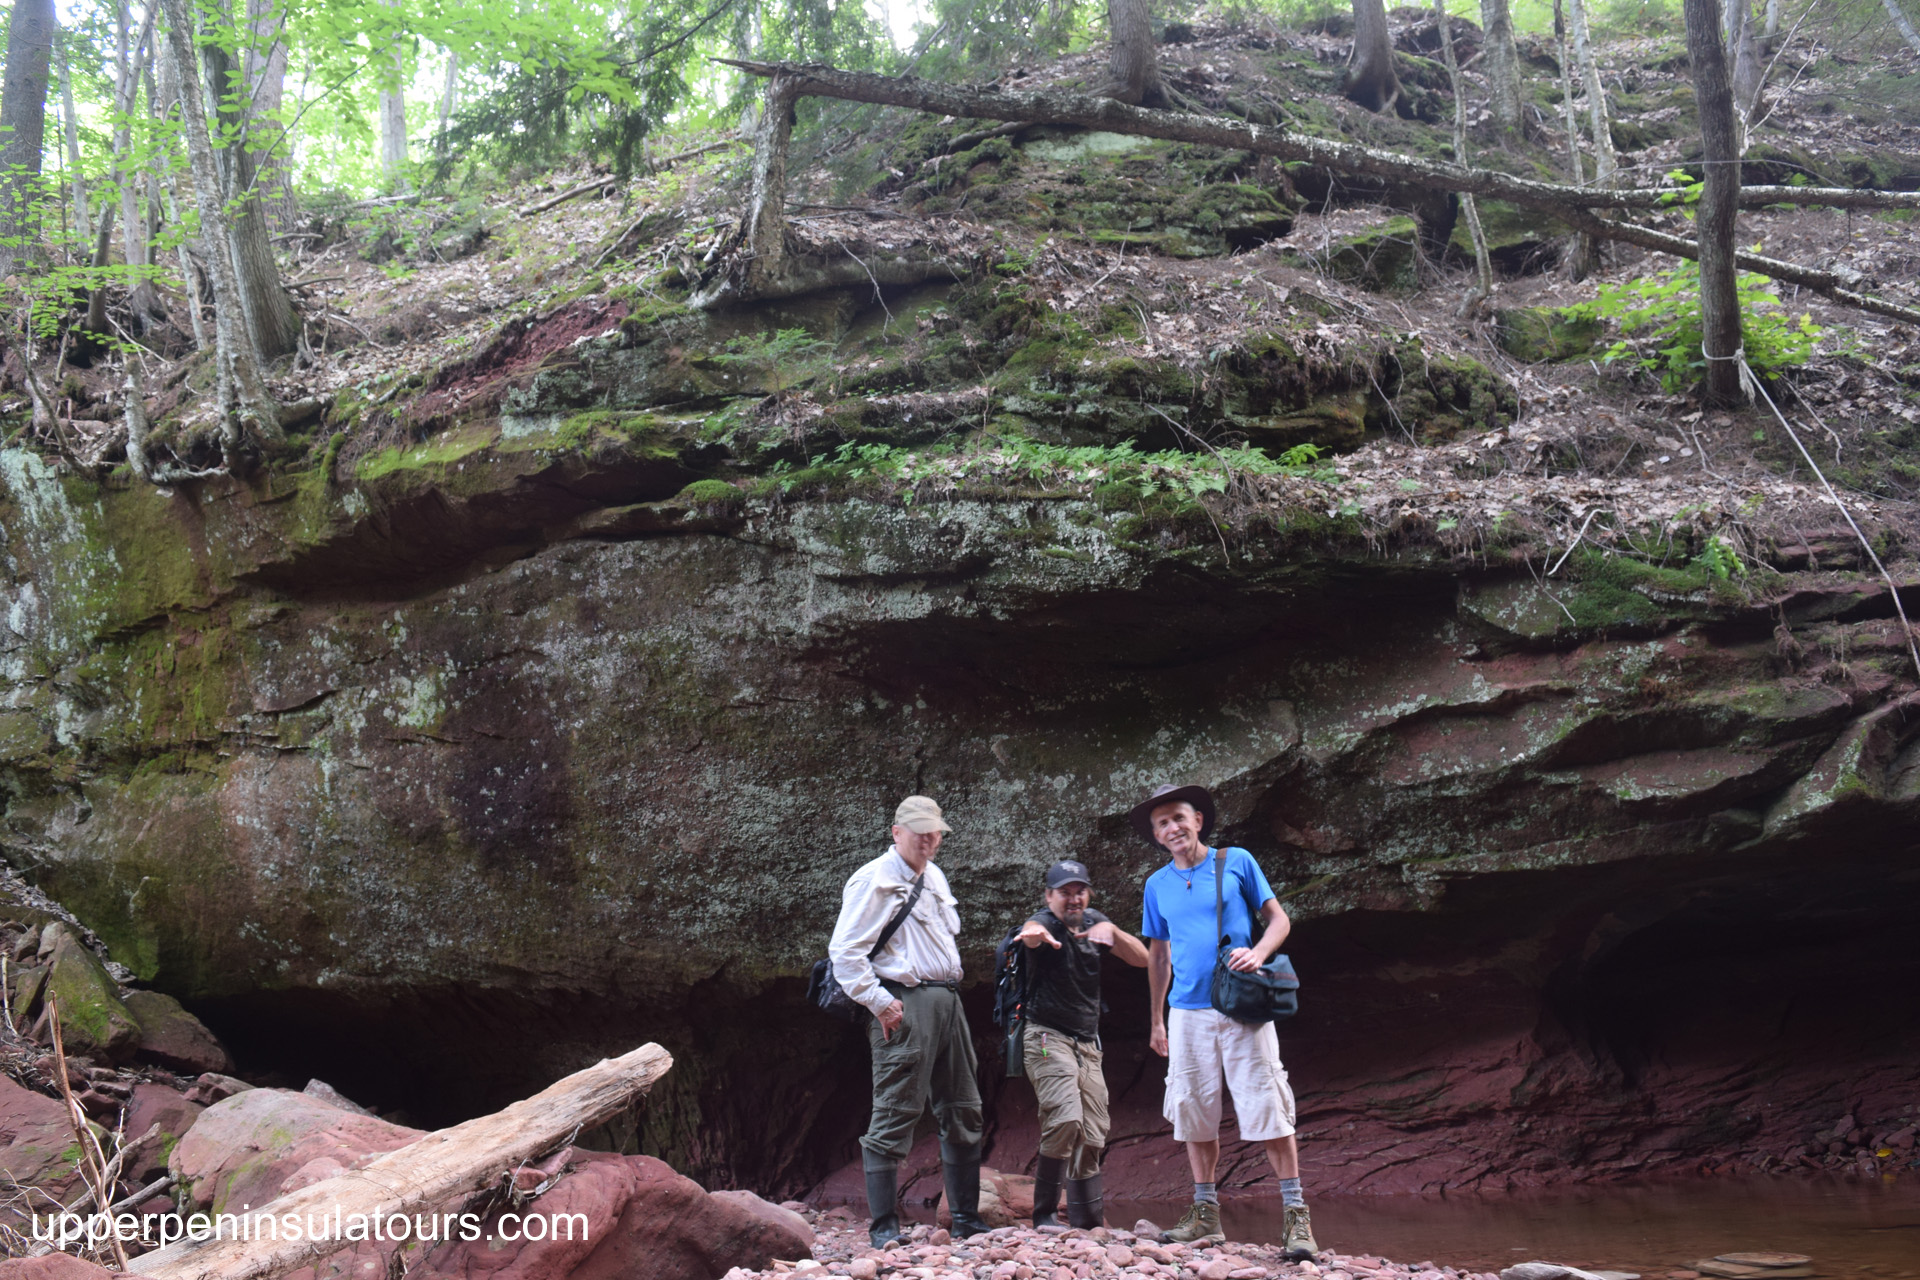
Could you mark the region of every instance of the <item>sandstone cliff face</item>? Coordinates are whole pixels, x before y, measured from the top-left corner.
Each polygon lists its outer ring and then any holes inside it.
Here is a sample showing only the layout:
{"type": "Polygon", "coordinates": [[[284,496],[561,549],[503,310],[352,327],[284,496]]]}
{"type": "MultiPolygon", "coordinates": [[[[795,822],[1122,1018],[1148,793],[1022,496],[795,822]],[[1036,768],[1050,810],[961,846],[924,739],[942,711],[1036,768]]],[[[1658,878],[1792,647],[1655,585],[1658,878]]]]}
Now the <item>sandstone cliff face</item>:
{"type": "MultiPolygon", "coordinates": [[[[174,491],[95,486],[19,450],[0,453],[9,575],[0,743],[7,857],[80,915],[140,977],[188,1002],[256,1069],[285,1064],[433,1123],[493,1106],[640,1039],[661,1039],[681,1062],[638,1136],[689,1173],[787,1193],[845,1160],[865,1103],[859,1042],[800,1007],[800,974],[826,941],[845,875],[884,848],[890,807],[908,791],[938,796],[956,830],[943,851],[981,972],[993,941],[1036,902],[1039,868],[1069,851],[1091,863],[1106,910],[1137,925],[1139,880],[1158,862],[1121,817],[1155,783],[1200,780],[1219,796],[1227,837],[1260,855],[1294,918],[1307,1010],[1285,1033],[1315,1176],[1325,1186],[1380,1188],[1536,1180],[1785,1150],[1843,1110],[1887,1104],[1920,1083],[1911,946],[1920,755],[1914,687],[1885,588],[1854,572],[1792,573],[1759,596],[1646,587],[1372,549],[1337,529],[1224,550],[1154,538],[1095,501],[1006,494],[914,505],[868,495],[713,502],[677,497],[711,447],[690,427],[554,373],[521,385],[504,418],[465,423],[372,465],[174,491]],[[610,427],[563,417],[584,400],[634,413],[610,427]]],[[[1155,1142],[1158,1074],[1141,1049],[1143,990],[1116,974],[1114,1068],[1123,1142],[1145,1191],[1184,1176],[1155,1142]]],[[[1018,1083],[1000,1106],[1004,1169],[1029,1157],[1018,1083]]]]}

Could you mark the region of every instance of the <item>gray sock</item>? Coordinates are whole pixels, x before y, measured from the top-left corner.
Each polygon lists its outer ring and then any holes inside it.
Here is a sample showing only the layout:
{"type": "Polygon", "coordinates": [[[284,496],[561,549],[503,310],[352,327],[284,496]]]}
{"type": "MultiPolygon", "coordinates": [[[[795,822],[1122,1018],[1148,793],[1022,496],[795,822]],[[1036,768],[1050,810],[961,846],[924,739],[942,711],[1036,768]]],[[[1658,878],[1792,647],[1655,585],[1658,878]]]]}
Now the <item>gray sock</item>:
{"type": "Polygon", "coordinates": [[[1194,1187],[1194,1200],[1195,1204],[1204,1203],[1218,1204],[1218,1199],[1215,1182],[1195,1182],[1194,1187]]]}
{"type": "Polygon", "coordinates": [[[1305,1200],[1301,1180],[1297,1177],[1280,1179],[1279,1183],[1284,1207],[1305,1207],[1305,1200]]]}

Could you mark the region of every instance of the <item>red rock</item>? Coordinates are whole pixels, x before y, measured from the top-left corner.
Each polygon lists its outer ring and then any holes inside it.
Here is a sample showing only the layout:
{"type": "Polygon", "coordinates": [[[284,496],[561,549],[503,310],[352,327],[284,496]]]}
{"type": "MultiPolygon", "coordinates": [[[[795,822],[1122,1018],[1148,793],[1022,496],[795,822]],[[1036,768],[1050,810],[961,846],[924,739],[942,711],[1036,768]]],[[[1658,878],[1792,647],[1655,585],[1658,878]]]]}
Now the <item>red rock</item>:
{"type": "Polygon", "coordinates": [[[710,1193],[715,1197],[732,1203],[761,1218],[779,1225],[790,1231],[804,1242],[805,1254],[810,1255],[815,1239],[814,1231],[803,1216],[786,1205],[772,1204],[751,1191],[741,1190],[725,1190],[710,1193]]]}
{"type": "Polygon", "coordinates": [[[205,1109],[174,1150],[168,1166],[182,1178],[195,1205],[216,1213],[262,1206],[281,1195],[304,1170],[304,1185],[320,1180],[308,1166],[320,1159],[332,1160],[345,1170],[372,1156],[405,1146],[422,1136],[422,1132],[337,1109],[298,1093],[280,1089],[248,1089],[205,1109]]]}
{"type": "Polygon", "coordinates": [[[140,1150],[128,1175],[143,1184],[165,1171],[167,1154],[191,1128],[205,1108],[199,1104],[189,1100],[180,1092],[164,1085],[142,1082],[134,1086],[127,1110],[125,1131],[131,1138],[141,1135],[157,1123],[161,1131],[156,1139],[140,1150]]]}
{"type": "Polygon", "coordinates": [[[233,1063],[225,1046],[193,1015],[187,1011],[172,997],[159,992],[142,990],[128,993],[122,1001],[139,1025],[140,1032],[136,1051],[138,1056],[177,1070],[196,1074],[208,1072],[223,1073],[233,1070],[233,1063]]]}
{"type": "MultiPolygon", "coordinates": [[[[62,1102],[22,1087],[9,1078],[0,1074],[0,1174],[13,1183],[38,1188],[67,1203],[79,1183],[76,1169],[67,1154],[73,1143],[73,1134],[62,1102]]],[[[0,1211],[0,1220],[26,1233],[26,1219],[15,1210],[0,1211]]]]}
{"type": "Polygon", "coordinates": [[[40,1257],[7,1259],[0,1262],[0,1280],[109,1280],[116,1274],[109,1269],[65,1253],[55,1252],[40,1257]]]}

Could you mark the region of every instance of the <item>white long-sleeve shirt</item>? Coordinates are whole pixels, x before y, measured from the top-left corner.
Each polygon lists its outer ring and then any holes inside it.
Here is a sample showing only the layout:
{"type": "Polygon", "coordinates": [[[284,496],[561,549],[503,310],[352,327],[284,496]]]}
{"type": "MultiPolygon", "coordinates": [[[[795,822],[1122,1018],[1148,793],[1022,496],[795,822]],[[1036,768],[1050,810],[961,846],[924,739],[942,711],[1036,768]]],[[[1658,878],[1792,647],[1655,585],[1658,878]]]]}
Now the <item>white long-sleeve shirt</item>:
{"type": "Polygon", "coordinates": [[[851,998],[877,1015],[895,999],[879,984],[882,978],[910,986],[932,981],[958,981],[963,973],[956,939],[961,926],[956,903],[943,872],[930,861],[925,870],[923,891],[912,911],[879,954],[869,960],[868,954],[892,917],[912,892],[914,871],[892,845],[884,855],[860,867],[844,886],[842,907],[828,949],[836,978],[851,998]]]}

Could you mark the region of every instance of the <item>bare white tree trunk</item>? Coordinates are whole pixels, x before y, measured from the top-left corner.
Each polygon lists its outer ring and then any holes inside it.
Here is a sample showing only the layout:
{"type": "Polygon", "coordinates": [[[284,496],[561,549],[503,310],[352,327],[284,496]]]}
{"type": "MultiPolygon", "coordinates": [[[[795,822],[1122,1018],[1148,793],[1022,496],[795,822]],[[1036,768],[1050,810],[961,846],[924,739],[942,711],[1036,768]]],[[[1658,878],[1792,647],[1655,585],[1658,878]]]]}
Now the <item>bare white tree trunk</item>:
{"type": "MultiPolygon", "coordinates": [[[[389,187],[396,191],[406,190],[407,138],[404,94],[405,74],[405,50],[397,28],[389,40],[388,54],[392,63],[390,87],[384,84],[380,91],[378,112],[382,171],[389,187]]],[[[386,7],[396,10],[400,8],[398,0],[386,0],[386,7]]]]}
{"type": "MultiPolygon", "coordinates": [[[[1476,285],[1463,299],[1457,313],[1462,316],[1470,314],[1492,294],[1492,279],[1489,254],[1483,227],[1478,214],[1476,199],[1471,192],[1461,195],[1462,210],[1466,217],[1475,255],[1476,285]]],[[[1451,20],[1446,11],[1443,0],[1433,0],[1434,14],[1441,31],[1444,60],[1449,76],[1450,90],[1454,99],[1453,130],[1454,162],[1463,165],[1468,162],[1467,144],[1458,61],[1451,33],[1451,20]]]]}
{"type": "Polygon", "coordinates": [[[449,50],[436,136],[438,152],[444,157],[448,150],[451,118],[457,106],[459,61],[457,52],[449,50]]]}
{"type": "Polygon", "coordinates": [[[233,237],[208,124],[194,44],[193,15],[189,0],[161,0],[168,23],[167,43],[180,106],[194,194],[201,221],[201,237],[208,250],[204,255],[213,294],[218,400],[223,422],[223,449],[229,469],[237,465],[244,434],[249,425],[268,440],[282,439],[276,408],[266,390],[252,336],[243,318],[243,296],[230,254],[233,237]]]}
{"type": "MultiPolygon", "coordinates": [[[[129,0],[119,0],[116,15],[115,86],[113,152],[114,180],[119,189],[121,233],[125,261],[134,277],[128,300],[136,320],[144,326],[148,318],[162,317],[166,312],[153,281],[140,271],[152,265],[151,222],[141,214],[139,191],[141,175],[130,166],[133,113],[148,60],[157,4],[150,2],[147,15],[136,33],[132,27],[129,0]]],[[[155,95],[149,90],[149,111],[156,111],[155,95]]],[[[153,181],[150,167],[147,180],[153,181]]]]}
{"type": "Polygon", "coordinates": [[[1778,34],[1780,19],[1780,0],[1767,0],[1766,23],[1764,35],[1769,39],[1778,34]]]}
{"type": "MultiPolygon", "coordinates": [[[[1563,119],[1567,137],[1572,183],[1577,186],[1586,186],[1585,168],[1580,143],[1581,135],[1574,106],[1572,67],[1574,58],[1562,0],[1554,0],[1554,23],[1561,73],[1563,119]]],[[[1577,281],[1585,278],[1592,270],[1595,255],[1594,242],[1591,236],[1579,233],[1574,236],[1574,249],[1570,266],[1573,278],[1577,281]]]]}
{"type": "Polygon", "coordinates": [[[66,35],[62,32],[58,42],[58,58],[65,138],[68,156],[69,179],[72,190],[74,225],[77,237],[83,245],[92,238],[93,230],[89,213],[88,195],[81,160],[76,112],[72,90],[66,35]]]}
{"type": "Polygon", "coordinates": [[[1572,35],[1576,56],[1579,60],[1588,104],[1595,159],[1596,179],[1601,187],[1612,187],[1618,166],[1616,153],[1611,142],[1610,125],[1604,88],[1589,35],[1585,0],[1569,0],[1572,35]]]}
{"type": "Polygon", "coordinates": [[[1909,46],[1920,53],[1920,33],[1904,11],[1899,0],[1882,0],[1891,19],[1909,46]]]}

